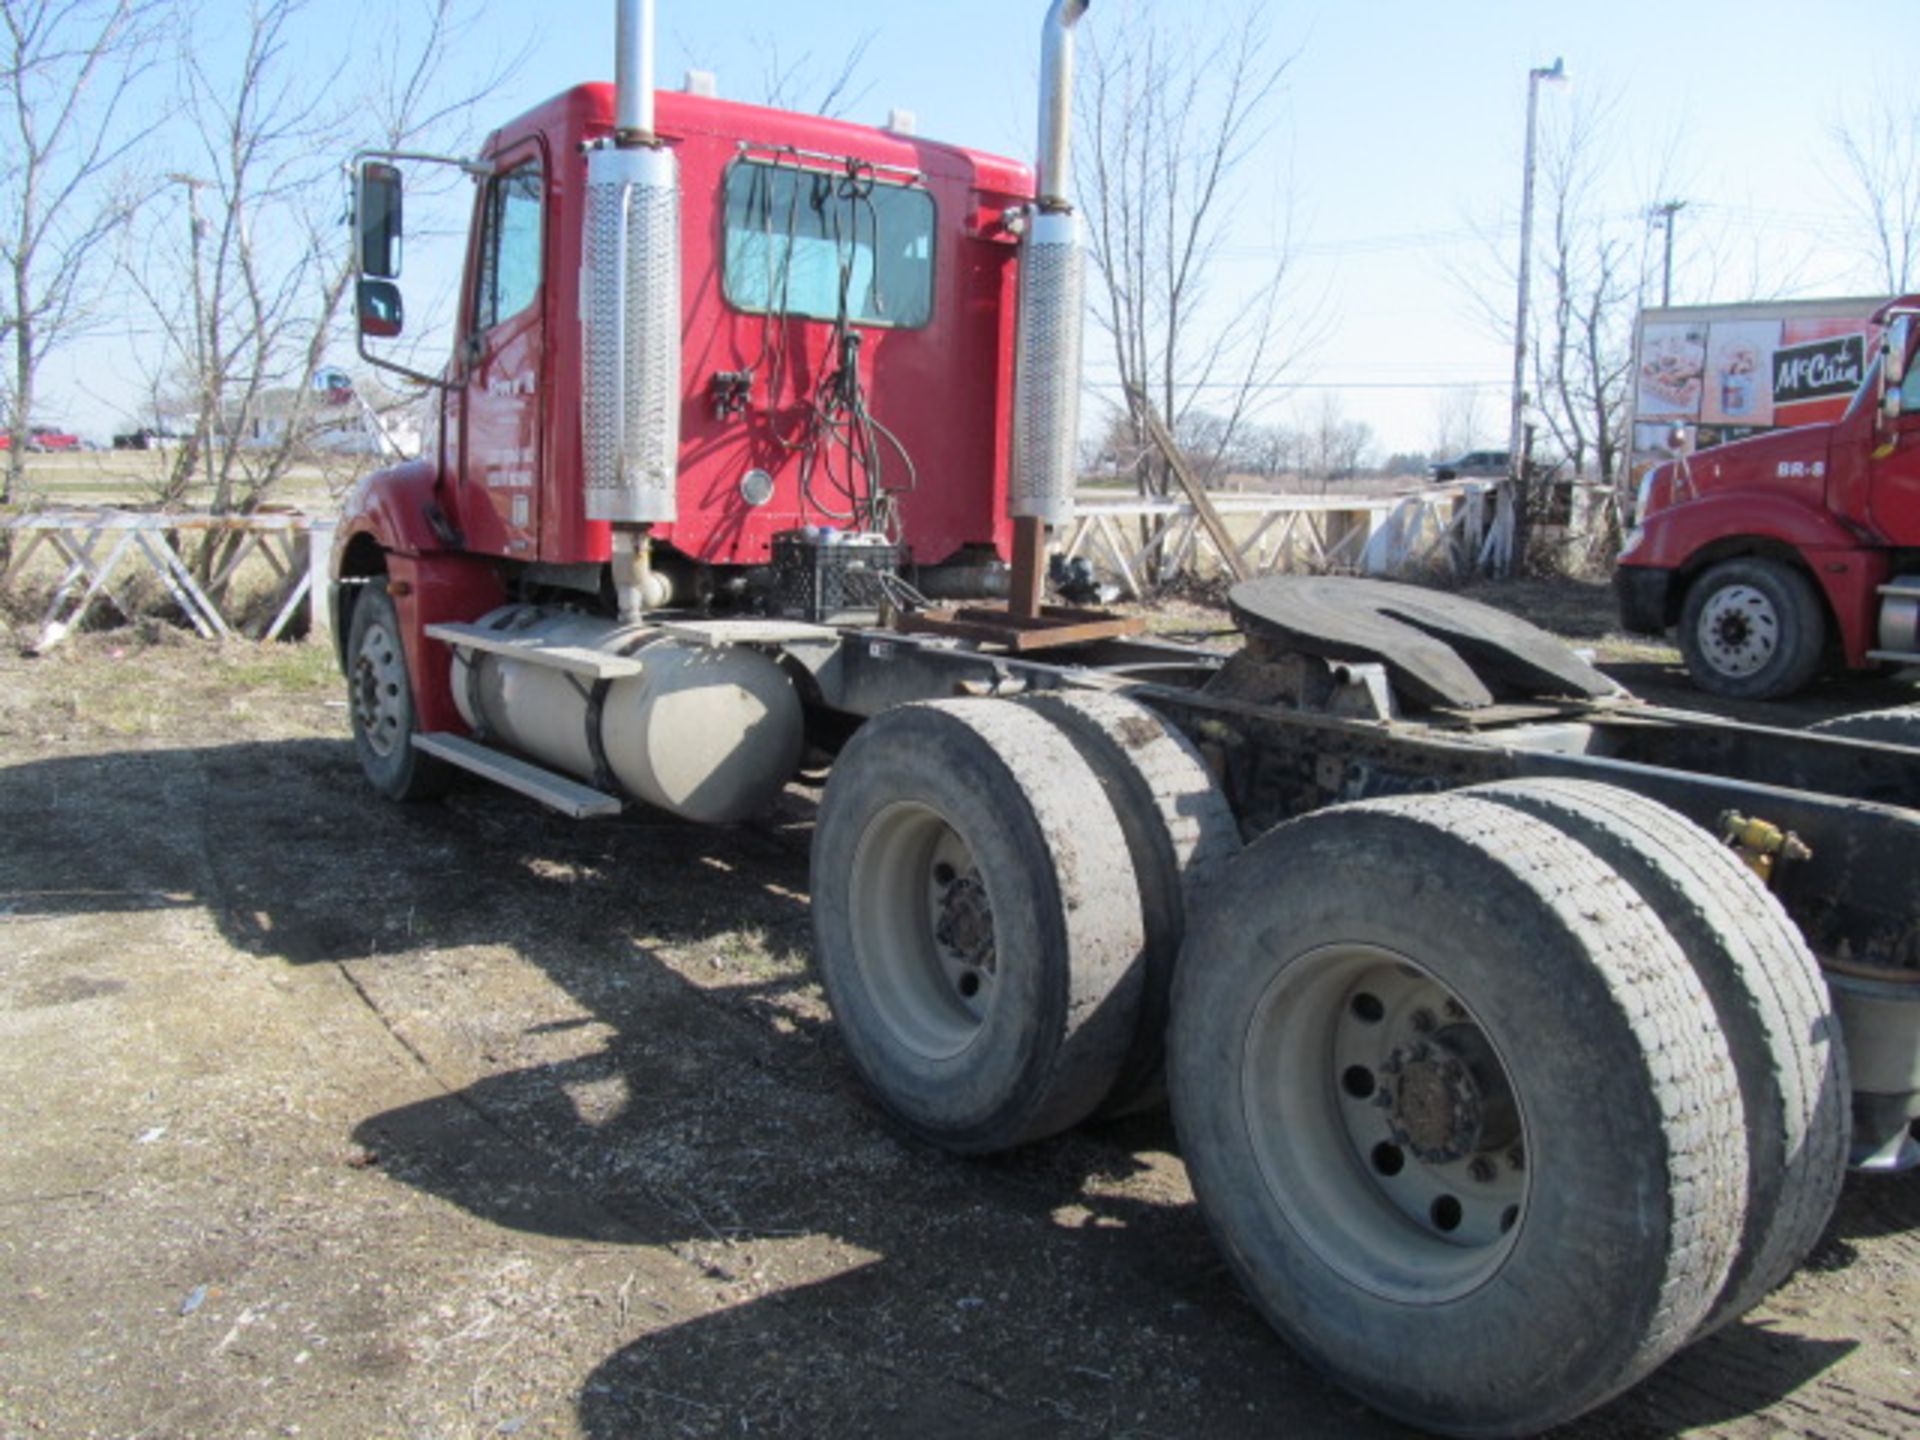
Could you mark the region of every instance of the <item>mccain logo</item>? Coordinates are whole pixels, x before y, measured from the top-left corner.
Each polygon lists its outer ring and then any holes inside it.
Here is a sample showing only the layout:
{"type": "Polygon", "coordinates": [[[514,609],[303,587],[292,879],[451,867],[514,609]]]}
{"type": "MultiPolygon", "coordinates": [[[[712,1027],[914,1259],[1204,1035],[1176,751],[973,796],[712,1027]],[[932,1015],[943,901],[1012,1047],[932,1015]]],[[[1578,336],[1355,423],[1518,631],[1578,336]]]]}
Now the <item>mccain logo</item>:
{"type": "Polygon", "coordinates": [[[1779,405],[1849,394],[1858,388],[1864,372],[1864,337],[1856,334],[1826,339],[1778,349],[1774,356],[1774,402],[1779,405]]]}

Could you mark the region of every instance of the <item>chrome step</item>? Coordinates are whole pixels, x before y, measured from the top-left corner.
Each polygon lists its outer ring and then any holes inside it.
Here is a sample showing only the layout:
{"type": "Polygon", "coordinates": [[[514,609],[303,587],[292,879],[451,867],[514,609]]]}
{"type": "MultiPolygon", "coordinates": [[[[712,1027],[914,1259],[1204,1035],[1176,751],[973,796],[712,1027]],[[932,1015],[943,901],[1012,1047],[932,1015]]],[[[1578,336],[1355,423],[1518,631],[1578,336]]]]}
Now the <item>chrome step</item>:
{"type": "Polygon", "coordinates": [[[424,632],[427,636],[461,648],[488,652],[559,670],[591,680],[612,680],[639,675],[643,667],[640,659],[584,647],[544,644],[537,639],[469,624],[438,623],[426,626],[424,632]]]}
{"type": "Polygon", "coordinates": [[[576,819],[618,814],[624,806],[619,798],[523,760],[492,749],[470,739],[445,732],[417,733],[412,740],[416,749],[485,778],[576,819]]]}
{"type": "Polygon", "coordinates": [[[1920,652],[1911,652],[1888,650],[1868,650],[1867,659],[1878,662],[1886,662],[1907,665],[1920,665],[1920,652]]]}

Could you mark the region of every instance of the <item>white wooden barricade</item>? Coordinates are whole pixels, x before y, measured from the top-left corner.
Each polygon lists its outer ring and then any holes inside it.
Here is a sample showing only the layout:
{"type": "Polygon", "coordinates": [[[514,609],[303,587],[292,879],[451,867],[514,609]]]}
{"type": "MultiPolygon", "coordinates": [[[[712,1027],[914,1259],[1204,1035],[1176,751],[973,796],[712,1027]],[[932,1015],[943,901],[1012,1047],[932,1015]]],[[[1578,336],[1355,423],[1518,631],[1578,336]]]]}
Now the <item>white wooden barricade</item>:
{"type": "MultiPolygon", "coordinates": [[[[1238,540],[1235,548],[1254,573],[1340,569],[1387,576],[1445,568],[1457,574],[1501,567],[1509,561],[1511,522],[1506,506],[1495,504],[1493,485],[1464,482],[1397,496],[1363,497],[1231,492],[1210,494],[1211,501],[1238,540]]],[[[1228,571],[1217,545],[1185,498],[1141,498],[1102,492],[1081,492],[1076,517],[1065,529],[1060,546],[1068,559],[1082,555],[1114,577],[1129,597],[1142,598],[1146,574],[1155,572],[1161,580],[1228,571]]]]}
{"type": "MultiPolygon", "coordinates": [[[[196,630],[206,638],[229,637],[236,629],[216,600],[242,563],[257,555],[281,581],[282,600],[262,638],[277,638],[304,603],[315,635],[328,630],[326,567],[335,521],[292,512],[249,515],[164,514],[103,509],[45,511],[0,520],[13,537],[12,558],[0,577],[4,589],[43,546],[66,563],[33,648],[43,651],[60,642],[98,601],[129,613],[115,582],[144,566],[156,575],[196,630]],[[177,545],[218,530],[239,540],[208,585],[200,585],[177,545]]],[[[1436,570],[1503,573],[1511,563],[1512,520],[1494,485],[1463,482],[1397,496],[1357,497],[1231,492],[1211,496],[1252,572],[1349,570],[1387,576],[1436,570]]],[[[1227,571],[1218,546],[1186,498],[1140,498],[1105,492],[1082,492],[1075,519],[1056,537],[1067,558],[1083,555],[1115,578],[1129,598],[1144,598],[1149,573],[1162,580],[1227,571]]]]}
{"type": "Polygon", "coordinates": [[[0,576],[0,590],[9,585],[43,547],[51,550],[65,563],[32,649],[45,652],[71,632],[96,602],[104,602],[131,620],[130,603],[124,597],[124,580],[144,567],[155,575],[199,634],[208,639],[233,637],[237,627],[213,597],[226,594],[228,583],[247,560],[258,557],[278,578],[282,602],[260,638],[277,639],[304,604],[312,633],[325,633],[329,627],[326,566],[335,520],[292,513],[266,513],[243,516],[99,510],[49,510],[0,519],[0,528],[12,536],[11,556],[0,576]],[[220,533],[237,541],[206,585],[201,584],[181,553],[188,538],[220,533]]]}

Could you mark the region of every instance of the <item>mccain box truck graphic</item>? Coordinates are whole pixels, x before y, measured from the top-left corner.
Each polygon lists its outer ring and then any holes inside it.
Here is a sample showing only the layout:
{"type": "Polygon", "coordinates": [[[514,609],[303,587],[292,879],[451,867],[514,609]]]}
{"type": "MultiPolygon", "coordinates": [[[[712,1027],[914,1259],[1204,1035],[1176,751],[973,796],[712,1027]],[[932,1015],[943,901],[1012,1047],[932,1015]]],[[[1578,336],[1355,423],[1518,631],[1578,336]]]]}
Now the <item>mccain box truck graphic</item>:
{"type": "Polygon", "coordinates": [[[1666,457],[1675,425],[1687,426],[1698,449],[1768,430],[1839,418],[1864,377],[1876,332],[1868,318],[1886,302],[1883,296],[1645,309],[1636,326],[1633,397],[1634,459],[1641,464],[1666,457]]]}

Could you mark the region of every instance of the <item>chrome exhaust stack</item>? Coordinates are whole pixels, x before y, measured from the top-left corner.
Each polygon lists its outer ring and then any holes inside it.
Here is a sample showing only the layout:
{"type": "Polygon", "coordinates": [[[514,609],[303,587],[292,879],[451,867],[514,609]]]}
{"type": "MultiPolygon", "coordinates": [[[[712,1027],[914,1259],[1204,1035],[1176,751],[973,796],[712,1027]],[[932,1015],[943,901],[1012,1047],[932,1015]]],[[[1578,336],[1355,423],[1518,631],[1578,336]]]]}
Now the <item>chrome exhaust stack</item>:
{"type": "Polygon", "coordinates": [[[1091,0],[1053,0],[1044,23],[1035,203],[1023,238],[1008,511],[1011,516],[1058,524],[1073,518],[1076,480],[1084,285],[1079,220],[1071,205],[1072,29],[1088,10],[1091,0]]]}
{"type": "Polygon", "coordinates": [[[676,520],[681,362],[679,198],[676,157],[660,143],[654,129],[654,0],[617,0],[615,132],[588,156],[581,308],[584,331],[583,469],[586,518],[614,524],[614,579],[623,618],[631,619],[642,611],[646,584],[646,526],[676,520]]]}

